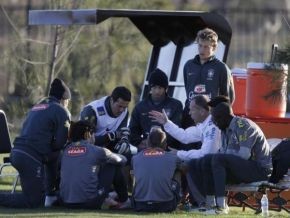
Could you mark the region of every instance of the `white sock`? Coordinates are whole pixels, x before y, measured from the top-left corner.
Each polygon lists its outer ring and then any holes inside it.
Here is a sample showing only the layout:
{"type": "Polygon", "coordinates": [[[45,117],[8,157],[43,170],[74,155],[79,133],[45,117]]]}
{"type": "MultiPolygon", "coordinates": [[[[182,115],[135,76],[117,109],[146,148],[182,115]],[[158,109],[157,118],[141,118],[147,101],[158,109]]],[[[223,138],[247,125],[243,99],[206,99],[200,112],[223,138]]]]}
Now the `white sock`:
{"type": "Polygon", "coordinates": [[[223,195],[222,197],[217,197],[217,206],[221,207],[222,208],[226,208],[226,199],[223,195]]]}

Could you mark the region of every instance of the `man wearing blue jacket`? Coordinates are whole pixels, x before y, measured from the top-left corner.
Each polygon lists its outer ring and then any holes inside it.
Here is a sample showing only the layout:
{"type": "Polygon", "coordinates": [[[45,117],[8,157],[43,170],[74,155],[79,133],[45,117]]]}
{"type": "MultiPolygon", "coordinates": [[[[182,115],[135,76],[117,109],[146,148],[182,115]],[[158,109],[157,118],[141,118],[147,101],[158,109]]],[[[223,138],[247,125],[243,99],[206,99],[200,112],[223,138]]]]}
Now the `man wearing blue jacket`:
{"type": "MultiPolygon", "coordinates": [[[[182,103],[178,100],[171,97],[167,95],[168,83],[168,78],[166,74],[161,70],[157,68],[151,74],[149,79],[150,93],[148,97],[140,102],[134,107],[130,121],[129,127],[131,132],[130,137],[130,142],[140,150],[146,148],[146,141],[152,126],[161,126],[158,122],[152,120],[149,116],[149,112],[153,110],[161,112],[163,110],[164,110],[169,120],[170,120],[177,125],[180,125],[182,112],[182,103]]],[[[171,136],[167,134],[167,145],[179,149],[178,142],[171,136]]]]}
{"type": "Polygon", "coordinates": [[[56,78],[52,83],[50,89],[49,96],[32,107],[27,116],[22,128],[20,135],[15,139],[10,158],[12,165],[16,168],[19,173],[21,183],[22,193],[6,194],[0,194],[0,205],[2,206],[20,208],[30,208],[42,206],[44,204],[45,192],[45,188],[44,183],[46,183],[46,188],[54,186],[54,181],[56,173],[51,171],[56,168],[51,169],[52,159],[55,160],[59,150],[62,149],[67,140],[70,123],[70,116],[67,108],[68,102],[71,97],[70,91],[69,89],[62,80],[56,78]],[[49,170],[47,171],[50,176],[46,177],[44,171],[45,165],[48,165],[49,170]]]}

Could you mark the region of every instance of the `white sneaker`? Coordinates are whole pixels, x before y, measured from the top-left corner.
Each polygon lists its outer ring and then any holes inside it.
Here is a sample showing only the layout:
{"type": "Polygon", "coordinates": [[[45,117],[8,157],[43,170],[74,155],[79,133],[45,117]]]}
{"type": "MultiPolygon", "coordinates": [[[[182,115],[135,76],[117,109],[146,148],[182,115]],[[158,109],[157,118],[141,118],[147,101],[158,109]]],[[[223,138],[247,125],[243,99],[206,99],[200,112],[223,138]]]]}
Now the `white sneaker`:
{"type": "Polygon", "coordinates": [[[120,202],[115,201],[113,198],[109,197],[107,197],[104,201],[104,203],[103,203],[105,207],[109,208],[111,207],[115,207],[120,204],[118,203],[120,202]]]}
{"type": "Polygon", "coordinates": [[[225,208],[218,207],[218,206],[214,208],[209,209],[203,212],[203,214],[208,215],[227,215],[229,212],[229,208],[227,204],[225,208]]]}
{"type": "Polygon", "coordinates": [[[109,191],[108,195],[110,198],[115,199],[117,198],[118,194],[114,191],[110,192],[109,191]]]}
{"type": "Polygon", "coordinates": [[[131,203],[131,201],[129,197],[126,201],[121,203],[120,201],[118,208],[119,209],[127,209],[132,208],[131,203]]]}
{"type": "Polygon", "coordinates": [[[57,196],[47,196],[45,197],[45,201],[44,205],[45,207],[49,207],[53,206],[53,205],[57,200],[57,196]]]}

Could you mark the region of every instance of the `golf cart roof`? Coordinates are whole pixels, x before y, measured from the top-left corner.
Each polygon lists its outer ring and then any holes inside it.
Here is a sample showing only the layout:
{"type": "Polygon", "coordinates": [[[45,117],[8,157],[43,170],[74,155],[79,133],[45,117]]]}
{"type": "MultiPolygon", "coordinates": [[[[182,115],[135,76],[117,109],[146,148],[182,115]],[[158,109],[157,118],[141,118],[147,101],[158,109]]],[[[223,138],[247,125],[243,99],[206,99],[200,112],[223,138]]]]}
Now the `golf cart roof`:
{"type": "Polygon", "coordinates": [[[122,17],[130,19],[133,24],[137,27],[152,45],[157,46],[162,46],[171,41],[176,44],[187,44],[194,41],[197,32],[201,29],[207,27],[211,28],[217,32],[221,41],[228,47],[232,35],[232,31],[230,26],[224,17],[215,13],[196,11],[171,11],[149,10],[130,10],[108,9],[79,9],[75,10],[29,10],[29,25],[72,25],[77,24],[81,25],[98,24],[109,18],[118,17],[122,17]]]}

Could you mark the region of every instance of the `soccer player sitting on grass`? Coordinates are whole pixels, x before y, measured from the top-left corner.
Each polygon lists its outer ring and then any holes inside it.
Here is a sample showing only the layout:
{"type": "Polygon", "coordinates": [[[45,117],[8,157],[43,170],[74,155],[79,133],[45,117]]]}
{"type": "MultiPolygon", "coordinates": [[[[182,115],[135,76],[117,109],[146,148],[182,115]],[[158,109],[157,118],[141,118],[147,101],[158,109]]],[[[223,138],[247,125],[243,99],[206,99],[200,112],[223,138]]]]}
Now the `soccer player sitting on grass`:
{"type": "MultiPolygon", "coordinates": [[[[100,209],[110,190],[114,177],[120,174],[121,166],[127,162],[127,159],[122,155],[113,153],[109,150],[105,148],[96,146],[94,144],[94,138],[93,129],[90,123],[86,121],[79,121],[71,125],[70,136],[71,143],[64,150],[61,163],[60,197],[65,206],[72,208],[77,208],[100,209]]],[[[114,187],[120,198],[124,190],[119,190],[119,187],[114,187]]],[[[129,198],[127,203],[130,204],[129,198]]]]}

